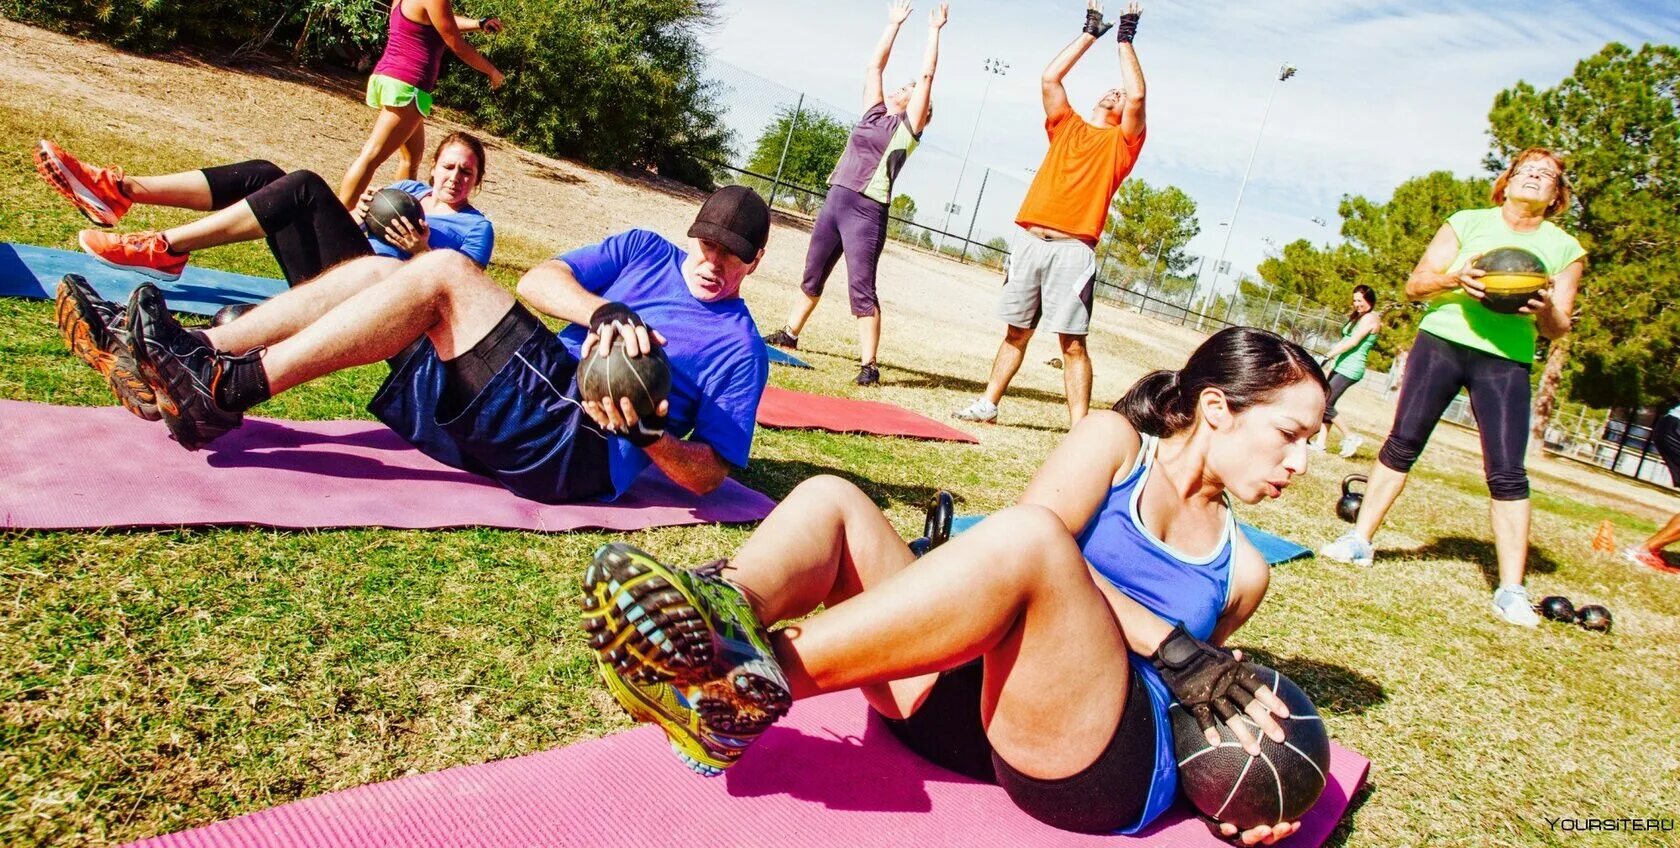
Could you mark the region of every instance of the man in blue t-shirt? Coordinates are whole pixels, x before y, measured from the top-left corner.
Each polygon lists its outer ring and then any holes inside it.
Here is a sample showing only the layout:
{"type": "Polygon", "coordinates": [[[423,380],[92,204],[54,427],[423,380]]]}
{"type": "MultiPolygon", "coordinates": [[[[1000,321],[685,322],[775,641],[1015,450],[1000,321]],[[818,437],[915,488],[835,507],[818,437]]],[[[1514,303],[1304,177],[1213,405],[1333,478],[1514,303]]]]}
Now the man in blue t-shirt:
{"type": "Polygon", "coordinates": [[[738,291],[762,258],[769,227],[769,208],[752,190],[732,185],[708,197],[689,230],[687,251],[646,230],[632,230],[546,261],[520,279],[518,293],[537,311],[574,323],[557,335],[460,252],[433,251],[404,263],[388,257],[357,258],[274,298],[232,323],[202,331],[186,331],[174,321],[155,286],[137,288],[130,302],[138,372],[148,374],[174,439],[194,451],[241,424],[243,411],[286,389],[345,368],[387,360],[393,369],[368,408],[414,446],[443,463],[491,478],[518,495],[547,503],[617,498],[650,463],[690,492],[709,493],[748,461],[757,408],[769,372],[765,348],[738,291]],[[580,357],[609,348],[614,335],[624,336],[631,356],[662,344],[672,367],[672,389],[658,416],[638,420],[625,399],[579,398],[575,376],[580,357]]]}

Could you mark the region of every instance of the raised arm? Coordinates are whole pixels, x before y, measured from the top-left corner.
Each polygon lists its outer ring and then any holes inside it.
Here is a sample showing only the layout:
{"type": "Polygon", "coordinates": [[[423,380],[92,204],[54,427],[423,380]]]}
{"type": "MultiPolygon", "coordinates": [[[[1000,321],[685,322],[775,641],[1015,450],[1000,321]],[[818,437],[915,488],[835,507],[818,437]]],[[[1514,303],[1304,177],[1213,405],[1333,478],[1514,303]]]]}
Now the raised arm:
{"type": "Polygon", "coordinates": [[[1112,25],[1103,23],[1100,0],[1088,0],[1085,25],[1082,33],[1056,56],[1045,69],[1041,77],[1041,97],[1046,116],[1051,121],[1058,120],[1072,111],[1062,80],[1084,54],[1112,25]]]}
{"type": "Polygon", "coordinates": [[[449,0],[420,0],[429,20],[447,47],[466,64],[489,77],[492,89],[499,88],[503,81],[503,75],[489,60],[484,57],[465,39],[449,0]]]}
{"type": "Polygon", "coordinates": [[[865,70],[865,82],[862,106],[866,111],[884,101],[883,75],[899,30],[912,11],[911,0],[891,0],[888,11],[888,23],[874,49],[865,70]]]}
{"type": "Polygon", "coordinates": [[[1132,43],[1142,11],[1140,3],[1133,0],[1119,20],[1119,55],[1125,95],[1120,125],[1124,136],[1129,143],[1135,143],[1143,137],[1146,124],[1145,113],[1146,85],[1137,54],[1132,43]]]}
{"type": "Polygon", "coordinates": [[[928,120],[932,88],[937,68],[940,43],[940,33],[948,18],[948,3],[941,2],[930,12],[928,38],[921,75],[907,108],[907,118],[913,134],[920,135],[928,120]]]}

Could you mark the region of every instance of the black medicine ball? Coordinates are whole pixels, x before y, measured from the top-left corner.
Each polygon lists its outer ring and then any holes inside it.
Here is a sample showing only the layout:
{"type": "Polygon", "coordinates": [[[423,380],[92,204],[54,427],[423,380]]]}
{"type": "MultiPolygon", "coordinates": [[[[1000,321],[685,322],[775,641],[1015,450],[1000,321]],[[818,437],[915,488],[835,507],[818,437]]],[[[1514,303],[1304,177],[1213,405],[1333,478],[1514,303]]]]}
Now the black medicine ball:
{"type": "Polygon", "coordinates": [[[625,352],[622,335],[615,334],[610,351],[603,357],[596,349],[579,364],[577,379],[580,394],[584,400],[598,400],[603,397],[630,398],[639,417],[650,418],[656,416],[658,405],[670,395],[671,377],[668,358],[662,348],[656,345],[653,350],[638,357],[629,357],[625,352]]]}
{"type": "Polygon", "coordinates": [[[417,225],[425,220],[425,215],[419,201],[412,195],[396,188],[385,188],[376,192],[370,201],[364,221],[369,233],[382,241],[387,241],[386,230],[394,219],[400,217],[408,219],[411,224],[417,225]]]}
{"type": "Polygon", "coordinates": [[[1316,803],[1326,786],[1330,762],[1329,736],[1311,700],[1291,681],[1273,669],[1246,662],[1290,709],[1290,717],[1278,720],[1285,733],[1284,743],[1274,743],[1245,715],[1237,717],[1259,741],[1260,754],[1254,758],[1247,754],[1232,732],[1221,723],[1219,746],[1209,746],[1193,715],[1175,702],[1170,709],[1181,793],[1202,813],[1243,830],[1298,820],[1316,803]]]}

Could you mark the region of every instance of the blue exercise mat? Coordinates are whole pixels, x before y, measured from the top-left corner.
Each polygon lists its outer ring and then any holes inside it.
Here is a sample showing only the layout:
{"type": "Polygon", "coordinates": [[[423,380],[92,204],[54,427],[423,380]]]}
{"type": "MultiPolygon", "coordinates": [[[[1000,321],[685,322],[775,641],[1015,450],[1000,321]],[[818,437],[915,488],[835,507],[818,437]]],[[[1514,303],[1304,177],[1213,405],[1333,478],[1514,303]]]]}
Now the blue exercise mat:
{"type": "MultiPolygon", "coordinates": [[[[1311,550],[1293,542],[1239,522],[1239,526],[1255,547],[1264,557],[1269,564],[1276,565],[1312,555],[1311,550]]],[[[953,519],[952,534],[956,535],[970,528],[980,522],[985,516],[963,516],[953,519]]]]}
{"type": "Polygon", "coordinates": [[[178,281],[159,282],[136,272],[110,268],[86,254],[30,245],[0,242],[0,295],[36,299],[52,299],[64,274],[77,274],[85,277],[103,298],[125,304],[131,292],[143,282],[154,282],[163,293],[171,311],[208,316],[229,304],[258,303],[286,290],[285,280],[257,277],[189,266],[178,281]]]}
{"type": "Polygon", "coordinates": [[[811,365],[774,346],[766,345],[769,361],[773,364],[777,364],[796,368],[813,369],[811,365]]]}

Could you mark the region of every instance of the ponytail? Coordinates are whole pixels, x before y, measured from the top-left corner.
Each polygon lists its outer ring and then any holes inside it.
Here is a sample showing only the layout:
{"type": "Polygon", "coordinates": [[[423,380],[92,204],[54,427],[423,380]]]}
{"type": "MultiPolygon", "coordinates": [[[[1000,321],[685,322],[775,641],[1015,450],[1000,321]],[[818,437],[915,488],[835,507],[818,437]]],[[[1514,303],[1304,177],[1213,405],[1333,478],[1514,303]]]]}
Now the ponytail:
{"type": "Polygon", "coordinates": [[[1194,421],[1194,410],[1187,401],[1182,390],[1180,372],[1169,370],[1157,370],[1145,376],[1132,386],[1114,408],[1128,419],[1139,432],[1159,437],[1163,437],[1186,428],[1194,421]]]}
{"type": "Polygon", "coordinates": [[[1138,381],[1115,406],[1139,432],[1164,438],[1190,428],[1196,422],[1196,407],[1202,392],[1210,387],[1221,391],[1233,415],[1266,401],[1282,389],[1299,382],[1311,380],[1327,393],[1329,384],[1321,368],[1305,349],[1271,332],[1248,327],[1232,327],[1214,334],[1195,350],[1182,370],[1155,370],[1138,381]]]}

